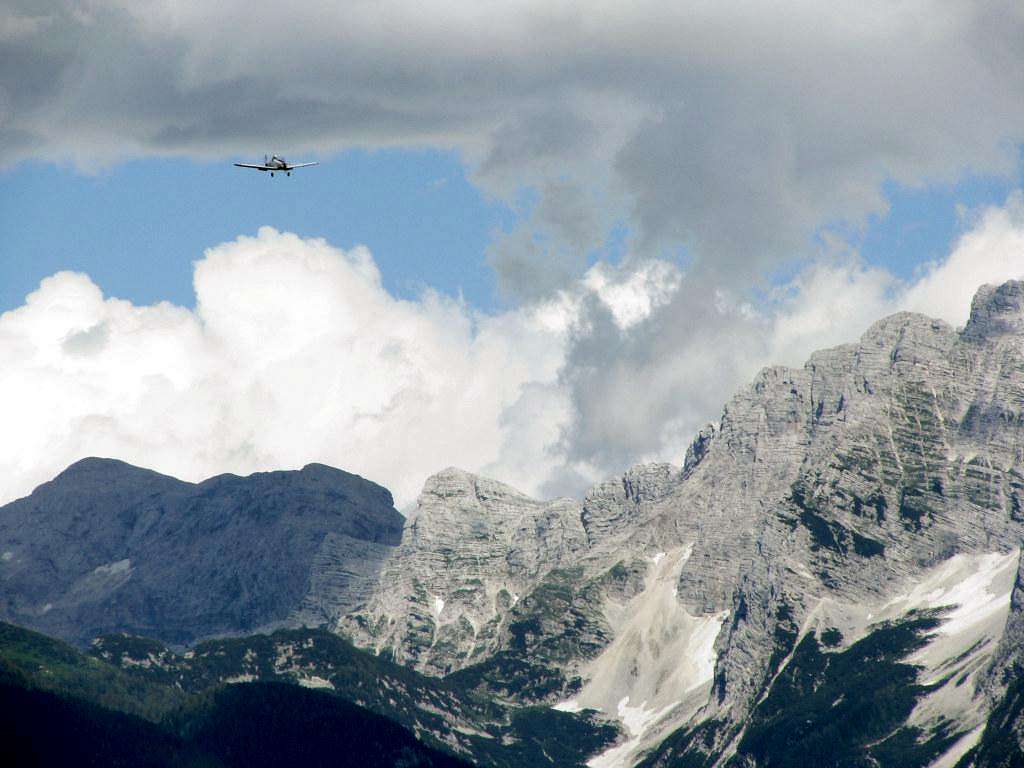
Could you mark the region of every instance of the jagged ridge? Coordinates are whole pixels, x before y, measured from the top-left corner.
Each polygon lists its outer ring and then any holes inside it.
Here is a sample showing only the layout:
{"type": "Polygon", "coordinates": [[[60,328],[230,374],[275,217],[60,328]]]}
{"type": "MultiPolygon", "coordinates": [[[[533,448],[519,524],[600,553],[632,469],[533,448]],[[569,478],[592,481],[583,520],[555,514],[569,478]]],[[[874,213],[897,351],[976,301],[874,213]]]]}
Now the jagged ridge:
{"type": "Polygon", "coordinates": [[[753,712],[803,638],[835,630],[847,639],[837,653],[875,632],[872,621],[884,613],[896,622],[913,604],[893,599],[925,582],[944,600],[984,598],[985,615],[937,618],[944,641],[930,644],[916,663],[924,680],[952,668],[938,688],[924,687],[902,726],[962,754],[989,710],[978,703],[986,669],[1009,608],[1009,570],[1024,531],[1024,282],[981,289],[962,332],[919,314],[901,313],[874,324],[859,342],[816,353],[802,369],[768,368],[726,405],[719,422],[701,431],[681,467],[643,466],[591,490],[583,501],[536,502],[504,486],[451,469],[428,481],[407,535],[384,569],[378,592],[366,610],[345,618],[338,627],[358,642],[429,673],[472,675],[483,691],[520,700],[599,707],[620,717],[634,738],[593,765],[629,765],[646,753],[651,765],[694,759],[701,764],[733,760],[753,712]],[[631,620],[663,598],[666,578],[681,618],[646,628],[631,620]],[[695,667],[714,672],[679,678],[669,674],[688,655],[695,667]],[[960,595],[950,578],[976,583],[977,595],[960,595]],[[690,734],[704,726],[700,737],[659,742],[674,731],[690,734]],[[699,639],[714,628],[710,659],[699,639]]]}

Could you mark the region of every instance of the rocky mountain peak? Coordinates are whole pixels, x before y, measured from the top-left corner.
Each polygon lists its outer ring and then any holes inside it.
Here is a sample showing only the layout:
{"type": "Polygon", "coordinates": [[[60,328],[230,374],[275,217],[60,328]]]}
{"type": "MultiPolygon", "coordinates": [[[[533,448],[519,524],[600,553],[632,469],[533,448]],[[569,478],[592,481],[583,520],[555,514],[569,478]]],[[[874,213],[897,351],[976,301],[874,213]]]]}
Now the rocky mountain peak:
{"type": "Polygon", "coordinates": [[[693,439],[686,452],[683,468],[683,473],[688,476],[701,461],[707,453],[710,447],[711,442],[714,438],[717,431],[716,425],[712,423],[708,423],[701,428],[693,439]]]}
{"type": "Polygon", "coordinates": [[[564,499],[540,502],[503,483],[451,467],[428,478],[407,523],[402,542],[380,577],[380,590],[371,605],[357,617],[343,617],[341,627],[364,644],[387,649],[399,660],[430,673],[446,673],[496,649],[509,610],[547,571],[574,560],[586,545],[578,500],[564,499]]]}
{"type": "MultiPolygon", "coordinates": [[[[927,733],[945,718],[974,729],[982,716],[973,703],[976,678],[992,655],[1010,600],[1005,565],[1024,531],[1024,423],[1013,411],[1024,388],[1024,344],[976,345],[976,336],[1024,338],[1022,283],[981,290],[965,332],[921,314],[902,312],[874,323],[858,341],[815,353],[803,368],[768,367],[728,402],[718,423],[698,432],[681,468],[665,464],[642,465],[592,487],[579,503],[536,501],[500,484],[450,469],[427,482],[418,511],[432,523],[403,541],[355,638],[428,672],[444,674],[482,663],[486,689],[536,702],[566,695],[582,682],[578,701],[624,718],[633,737],[608,764],[626,765],[673,730],[718,716],[715,750],[735,750],[747,718],[803,632],[819,626],[854,641],[874,631],[870,615],[882,607],[902,621],[896,606],[923,580],[941,584],[943,594],[965,578],[978,582],[991,612],[950,625],[943,644],[929,649],[929,670],[945,664],[964,669],[959,681],[922,704],[920,726],[927,733]],[[695,665],[684,692],[662,688],[680,662],[665,648],[684,647],[695,665]],[[525,685],[521,665],[547,686],[525,685]]],[[[672,763],[671,752],[655,753],[651,764],[672,763]]]]}
{"type": "Polygon", "coordinates": [[[86,457],[74,462],[57,475],[53,480],[69,480],[95,474],[100,474],[106,477],[111,477],[117,474],[132,474],[137,475],[150,474],[157,474],[150,470],[134,466],[118,459],[99,457],[86,457]]]}
{"type": "Polygon", "coordinates": [[[623,483],[629,496],[635,500],[652,499],[662,497],[670,484],[679,476],[679,467],[669,463],[661,462],[653,462],[635,465],[626,471],[623,475],[623,483]]]}
{"type": "Polygon", "coordinates": [[[423,501],[426,497],[435,497],[441,499],[465,499],[469,504],[483,503],[487,501],[505,498],[527,498],[524,494],[506,484],[453,467],[449,467],[427,478],[421,492],[420,507],[424,506],[423,501]]]}
{"type": "MultiPolygon", "coordinates": [[[[872,353],[882,352],[888,359],[879,362],[894,365],[901,363],[923,364],[945,355],[958,338],[955,330],[944,321],[913,312],[899,312],[875,322],[861,337],[858,344],[852,347],[870,368],[872,353]]],[[[845,345],[834,350],[825,350],[812,356],[812,360],[825,356],[833,356],[842,350],[851,350],[851,345],[845,345]]]]}
{"type": "Polygon", "coordinates": [[[1024,281],[1016,280],[997,285],[984,285],[977,292],[972,302],[970,318],[964,330],[964,338],[975,340],[1024,333],[1024,281]]]}
{"type": "Polygon", "coordinates": [[[508,485],[450,466],[426,479],[415,509],[408,519],[405,536],[408,541],[433,542],[433,546],[458,547],[461,538],[509,540],[522,517],[524,508],[535,512],[539,504],[508,485]]]}
{"type": "Polygon", "coordinates": [[[47,490],[55,492],[61,489],[74,489],[79,490],[84,487],[104,487],[111,489],[119,485],[137,486],[143,484],[167,482],[176,483],[181,481],[146,468],[138,467],[117,459],[96,457],[86,457],[73,463],[36,491],[47,490]]]}

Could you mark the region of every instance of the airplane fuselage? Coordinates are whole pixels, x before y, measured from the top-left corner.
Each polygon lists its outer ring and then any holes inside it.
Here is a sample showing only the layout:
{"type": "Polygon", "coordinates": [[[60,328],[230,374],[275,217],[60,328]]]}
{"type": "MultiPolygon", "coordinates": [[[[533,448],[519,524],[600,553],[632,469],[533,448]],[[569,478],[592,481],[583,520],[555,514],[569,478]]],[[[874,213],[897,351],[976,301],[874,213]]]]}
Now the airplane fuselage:
{"type": "Polygon", "coordinates": [[[271,176],[276,172],[284,172],[290,176],[290,172],[297,168],[302,168],[317,165],[317,162],[290,164],[282,157],[274,155],[268,159],[265,155],[263,165],[251,163],[235,163],[235,166],[254,169],[264,172],[269,171],[271,176]]]}

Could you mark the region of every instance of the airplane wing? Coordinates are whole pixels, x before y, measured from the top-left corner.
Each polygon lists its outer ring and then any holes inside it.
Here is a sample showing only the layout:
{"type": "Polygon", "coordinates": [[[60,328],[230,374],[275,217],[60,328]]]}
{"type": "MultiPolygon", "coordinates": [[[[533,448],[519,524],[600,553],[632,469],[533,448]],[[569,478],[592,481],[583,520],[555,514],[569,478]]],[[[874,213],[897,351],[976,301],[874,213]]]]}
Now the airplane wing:
{"type": "Polygon", "coordinates": [[[257,164],[234,163],[234,165],[238,167],[258,169],[259,170],[271,170],[268,166],[257,164]]]}
{"type": "Polygon", "coordinates": [[[303,163],[291,165],[290,164],[289,169],[294,169],[304,167],[314,166],[320,164],[317,162],[311,162],[307,163],[303,163]]]}

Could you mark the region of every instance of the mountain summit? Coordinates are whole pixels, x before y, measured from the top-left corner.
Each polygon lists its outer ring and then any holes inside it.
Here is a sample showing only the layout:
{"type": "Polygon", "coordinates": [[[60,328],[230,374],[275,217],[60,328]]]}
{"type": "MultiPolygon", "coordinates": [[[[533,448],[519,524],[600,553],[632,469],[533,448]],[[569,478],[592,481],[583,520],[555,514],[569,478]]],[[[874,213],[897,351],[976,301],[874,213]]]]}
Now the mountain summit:
{"type": "Polygon", "coordinates": [[[284,624],[321,623],[362,601],[389,550],[400,542],[403,521],[388,491],[360,477],[314,463],[299,471],[259,473],[245,478],[223,474],[195,485],[111,459],[89,458],[76,463],[26,497],[0,508],[1,618],[82,643],[100,634],[123,630],[179,643],[219,634],[236,634],[284,624]]]}
{"type": "Polygon", "coordinates": [[[446,674],[487,694],[571,710],[593,708],[620,719],[627,738],[591,765],[719,765],[730,754],[737,765],[820,765],[824,754],[859,756],[883,765],[925,765],[942,755],[950,765],[980,737],[993,689],[1006,688],[989,669],[1009,615],[1024,518],[1024,282],[981,288],[963,331],[919,314],[901,313],[875,323],[858,342],[815,353],[802,368],[768,367],[726,404],[718,422],[700,431],[683,466],[645,465],[593,488],[584,499],[538,502],[490,480],[449,470],[428,481],[406,536],[383,569],[379,588],[366,608],[342,620],[339,629],[365,646],[430,674],[446,674]],[[801,716],[818,730],[776,744],[772,729],[801,716]],[[811,716],[794,692],[819,690],[835,695],[811,716]],[[865,700],[863,686],[893,685],[891,706],[865,700]],[[857,679],[867,662],[880,678],[857,679]],[[866,720],[860,731],[843,722],[855,715],[866,720]],[[916,763],[908,757],[908,744],[918,745],[916,763]]]}

